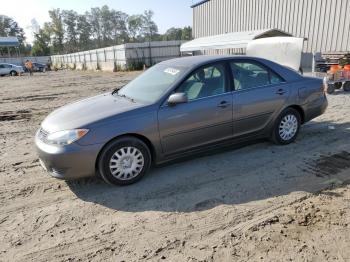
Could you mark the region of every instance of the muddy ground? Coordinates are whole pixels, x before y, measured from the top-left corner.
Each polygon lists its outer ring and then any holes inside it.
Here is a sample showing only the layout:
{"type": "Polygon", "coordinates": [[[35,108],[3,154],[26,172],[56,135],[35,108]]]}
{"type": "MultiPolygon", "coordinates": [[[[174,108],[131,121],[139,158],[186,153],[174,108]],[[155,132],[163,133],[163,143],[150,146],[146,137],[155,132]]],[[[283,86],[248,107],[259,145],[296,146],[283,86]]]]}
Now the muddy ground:
{"type": "Polygon", "coordinates": [[[70,182],[57,180],[47,175],[39,165],[33,142],[35,132],[46,115],[56,108],[72,101],[110,90],[125,83],[139,73],[101,73],[60,71],[19,77],[0,77],[0,261],[159,261],[350,261],[350,93],[339,92],[329,97],[330,106],[324,115],[303,126],[296,142],[288,146],[277,146],[265,141],[212,152],[155,168],[139,183],[126,187],[113,187],[93,178],[70,182]]]}

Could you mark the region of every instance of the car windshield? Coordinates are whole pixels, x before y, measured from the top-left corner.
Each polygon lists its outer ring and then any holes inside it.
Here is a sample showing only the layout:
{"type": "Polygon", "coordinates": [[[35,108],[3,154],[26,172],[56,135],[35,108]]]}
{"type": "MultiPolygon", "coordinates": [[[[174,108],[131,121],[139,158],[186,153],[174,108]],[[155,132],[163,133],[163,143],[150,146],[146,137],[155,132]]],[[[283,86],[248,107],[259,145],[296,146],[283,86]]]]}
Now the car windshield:
{"type": "Polygon", "coordinates": [[[185,68],[177,67],[173,67],[169,65],[159,64],[152,67],[130,82],[117,92],[116,94],[120,96],[124,96],[131,99],[149,103],[153,103],[157,101],[168,89],[183,73],[185,70],[185,68]]]}

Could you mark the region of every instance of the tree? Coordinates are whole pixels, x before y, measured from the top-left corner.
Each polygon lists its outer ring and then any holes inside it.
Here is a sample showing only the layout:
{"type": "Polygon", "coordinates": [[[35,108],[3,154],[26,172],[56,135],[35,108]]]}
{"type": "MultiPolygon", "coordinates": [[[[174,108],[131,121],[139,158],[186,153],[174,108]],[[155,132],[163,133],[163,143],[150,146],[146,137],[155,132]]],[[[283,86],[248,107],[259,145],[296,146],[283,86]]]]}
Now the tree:
{"type": "Polygon", "coordinates": [[[143,33],[144,37],[148,38],[148,41],[152,41],[152,36],[158,33],[158,28],[156,24],[153,20],[154,12],[151,10],[146,10],[143,15],[142,17],[143,21],[143,27],[142,25],[143,33]]]}
{"type": "MultiPolygon", "coordinates": [[[[25,44],[24,46],[25,37],[24,30],[18,24],[18,23],[11,18],[4,15],[0,15],[0,36],[5,37],[7,37],[12,36],[17,38],[19,42],[20,46],[19,45],[20,51],[25,51],[25,44]]],[[[7,53],[8,49],[2,48],[0,48],[0,53],[2,54],[7,53]]]]}
{"type": "MultiPolygon", "coordinates": [[[[121,11],[110,9],[106,4],[105,6],[92,8],[83,14],[79,14],[72,10],[67,10],[53,9],[49,11],[50,21],[44,24],[43,29],[39,26],[35,19],[32,20],[32,30],[34,33],[35,39],[33,47],[33,54],[58,54],[75,52],[98,48],[130,42],[158,41],[167,40],[188,40],[192,39],[192,27],[176,28],[171,28],[163,35],[158,33],[158,26],[153,20],[154,12],[150,10],[146,10],[143,14],[129,15],[121,11]]],[[[3,32],[13,31],[5,28],[12,28],[7,25],[13,23],[7,19],[6,23],[0,19],[0,34],[3,32]]]]}
{"type": "Polygon", "coordinates": [[[142,34],[144,27],[144,23],[143,25],[144,20],[142,15],[133,15],[128,18],[128,31],[129,35],[133,42],[137,40],[137,37],[140,37],[142,34]]]}
{"type": "Polygon", "coordinates": [[[69,53],[78,51],[78,41],[76,32],[77,30],[77,25],[78,15],[75,11],[71,10],[63,10],[62,13],[65,35],[65,40],[64,51],[69,53]]]}
{"type": "Polygon", "coordinates": [[[23,43],[25,39],[24,32],[23,28],[19,27],[18,23],[11,18],[4,15],[0,15],[0,36],[9,37],[7,36],[12,36],[17,37],[17,38],[21,45],[23,43]]]}
{"type": "Polygon", "coordinates": [[[44,30],[40,28],[38,33],[35,33],[35,38],[31,52],[32,55],[35,56],[43,56],[50,55],[50,50],[49,46],[50,42],[50,36],[47,31],[44,30]]]}
{"type": "Polygon", "coordinates": [[[86,15],[79,15],[77,19],[77,28],[76,30],[78,41],[79,50],[88,50],[90,47],[91,43],[90,38],[92,34],[91,31],[91,26],[89,22],[88,21],[88,13],[84,14],[86,15]]]}
{"type": "Polygon", "coordinates": [[[192,34],[192,27],[188,26],[186,28],[185,26],[182,30],[181,40],[191,40],[193,39],[192,34]]]}
{"type": "Polygon", "coordinates": [[[182,39],[183,30],[181,28],[177,28],[171,27],[173,28],[168,29],[164,35],[164,40],[178,40],[182,39]]]}
{"type": "Polygon", "coordinates": [[[59,53],[57,54],[63,53],[64,47],[64,28],[62,18],[62,14],[60,10],[61,9],[53,9],[49,11],[49,15],[51,19],[50,25],[52,34],[51,38],[53,50],[54,53],[59,53]]]}
{"type": "Polygon", "coordinates": [[[101,12],[100,8],[96,7],[98,8],[91,8],[91,10],[89,14],[88,15],[88,20],[90,24],[91,28],[92,35],[95,40],[97,40],[97,46],[98,48],[102,47],[102,30],[100,20],[101,22],[101,12]]]}
{"type": "Polygon", "coordinates": [[[163,39],[166,40],[192,40],[192,29],[189,25],[188,27],[181,28],[177,28],[171,27],[173,28],[168,29],[164,35],[163,39]]]}
{"type": "Polygon", "coordinates": [[[120,11],[111,10],[111,16],[112,30],[111,32],[114,44],[121,44],[127,42],[129,37],[128,38],[127,25],[128,18],[129,16],[127,14],[120,11]]]}

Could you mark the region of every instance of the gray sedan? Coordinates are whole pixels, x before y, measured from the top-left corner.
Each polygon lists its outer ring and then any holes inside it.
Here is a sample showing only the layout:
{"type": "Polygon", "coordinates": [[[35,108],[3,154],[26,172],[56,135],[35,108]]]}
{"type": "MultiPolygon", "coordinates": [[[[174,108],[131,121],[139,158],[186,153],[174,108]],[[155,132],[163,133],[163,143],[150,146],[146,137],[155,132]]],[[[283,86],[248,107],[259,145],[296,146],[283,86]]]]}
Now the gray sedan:
{"type": "Polygon", "coordinates": [[[12,64],[4,63],[0,63],[0,76],[9,75],[14,76],[19,75],[24,73],[24,70],[22,66],[20,66],[12,64]]]}
{"type": "Polygon", "coordinates": [[[35,140],[41,165],[56,178],[71,179],[98,174],[108,183],[123,185],[134,183],[143,177],[152,165],[162,163],[178,157],[224,145],[234,142],[265,137],[277,144],[286,145],[294,141],[302,124],[324,113],[327,107],[326,88],[320,79],[302,76],[293,70],[267,60],[243,56],[196,56],[165,61],[154,66],[119,90],[82,100],[65,106],[51,113],[42,123],[35,140]]]}

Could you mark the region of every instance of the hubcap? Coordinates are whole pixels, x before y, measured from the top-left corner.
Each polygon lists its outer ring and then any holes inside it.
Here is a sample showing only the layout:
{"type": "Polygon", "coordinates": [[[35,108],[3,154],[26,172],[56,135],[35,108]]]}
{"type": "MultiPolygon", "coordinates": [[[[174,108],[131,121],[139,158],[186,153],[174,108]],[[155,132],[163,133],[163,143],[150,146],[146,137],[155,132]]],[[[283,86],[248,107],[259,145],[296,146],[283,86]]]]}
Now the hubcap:
{"type": "Polygon", "coordinates": [[[120,180],[129,180],[134,178],[139,175],[142,170],[144,166],[144,157],[140,150],[134,147],[123,147],[114,153],[110,160],[109,167],[112,175],[116,178],[120,180]]]}
{"type": "Polygon", "coordinates": [[[287,141],[293,138],[295,135],[297,131],[298,127],[298,121],[296,116],[291,114],[284,116],[281,121],[279,127],[279,134],[281,138],[285,141],[287,141]]]}

